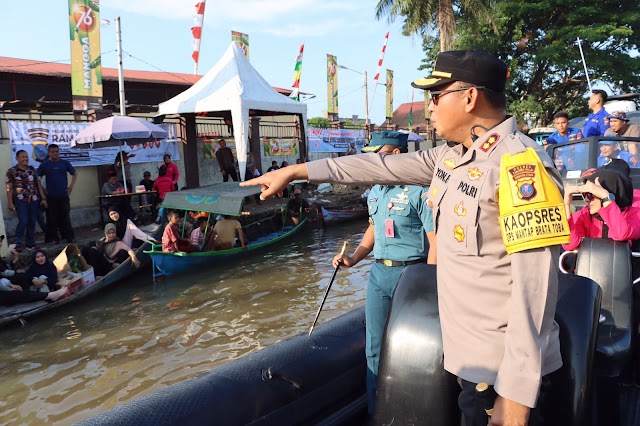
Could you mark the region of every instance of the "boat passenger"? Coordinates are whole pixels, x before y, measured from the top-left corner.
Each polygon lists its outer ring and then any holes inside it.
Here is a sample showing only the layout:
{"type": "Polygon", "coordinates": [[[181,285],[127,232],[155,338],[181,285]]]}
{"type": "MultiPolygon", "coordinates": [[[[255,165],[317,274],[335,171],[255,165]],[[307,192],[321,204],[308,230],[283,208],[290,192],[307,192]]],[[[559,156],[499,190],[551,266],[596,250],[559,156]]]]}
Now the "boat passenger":
{"type": "Polygon", "coordinates": [[[140,263],[133,249],[118,239],[116,232],[116,227],[113,223],[109,223],[104,227],[105,237],[96,242],[96,246],[88,248],[86,247],[82,249],[82,255],[91,266],[93,266],[95,276],[104,276],[110,272],[113,268],[118,266],[129,257],[136,268],[140,267],[140,263]]]}
{"type": "Polygon", "coordinates": [[[199,217],[197,220],[197,227],[195,227],[191,233],[190,240],[191,244],[196,251],[209,251],[213,250],[213,243],[215,235],[211,230],[207,233],[206,231],[208,222],[208,217],[199,217]],[[205,233],[206,234],[206,241],[205,238],[205,233]]]}
{"type": "MultiPolygon", "coordinates": [[[[356,265],[373,251],[376,259],[370,271],[365,304],[367,376],[368,413],[373,416],[380,354],[386,319],[397,283],[406,266],[421,263],[435,264],[435,236],[432,212],[432,208],[428,205],[426,195],[430,188],[418,186],[374,185],[367,198],[370,224],[357,248],[351,256],[338,254],[333,259],[333,267],[342,265],[348,268],[356,265]],[[428,256],[425,244],[425,233],[429,242],[428,256]],[[418,232],[420,225],[425,232],[418,232]]],[[[381,155],[395,155],[408,152],[408,134],[394,131],[373,132],[370,145],[362,151],[381,155]]]]}
{"type": "Polygon", "coordinates": [[[159,242],[138,228],[131,220],[120,214],[120,212],[116,206],[111,206],[108,211],[111,222],[109,222],[115,224],[117,237],[125,244],[130,247],[134,247],[133,242],[134,238],[143,242],[150,242],[159,243],[159,242]]]}
{"type": "Polygon", "coordinates": [[[0,305],[4,305],[9,306],[20,303],[27,303],[41,301],[55,302],[69,292],[66,286],[56,291],[50,292],[32,291],[25,287],[12,283],[8,278],[0,278],[0,305]]]}
{"type": "Polygon", "coordinates": [[[296,227],[300,222],[301,218],[306,215],[303,213],[308,213],[310,210],[310,205],[306,199],[302,198],[300,189],[295,189],[293,193],[293,198],[290,199],[287,204],[287,210],[293,222],[296,227]]]}
{"type": "Polygon", "coordinates": [[[168,223],[165,228],[162,239],[162,251],[176,253],[191,253],[194,249],[189,239],[180,237],[178,226],[180,219],[179,214],[174,211],[168,213],[168,223]]]}
{"type": "Polygon", "coordinates": [[[247,249],[243,230],[239,221],[228,216],[223,216],[223,220],[218,220],[213,229],[214,237],[214,250],[227,250],[233,248],[235,244],[236,234],[240,241],[243,250],[247,249]]]}
{"type": "Polygon", "coordinates": [[[32,253],[32,262],[26,272],[31,285],[29,289],[33,291],[48,292],[55,289],[58,281],[58,273],[56,268],[49,259],[46,252],[42,249],[38,249],[32,253]]]}

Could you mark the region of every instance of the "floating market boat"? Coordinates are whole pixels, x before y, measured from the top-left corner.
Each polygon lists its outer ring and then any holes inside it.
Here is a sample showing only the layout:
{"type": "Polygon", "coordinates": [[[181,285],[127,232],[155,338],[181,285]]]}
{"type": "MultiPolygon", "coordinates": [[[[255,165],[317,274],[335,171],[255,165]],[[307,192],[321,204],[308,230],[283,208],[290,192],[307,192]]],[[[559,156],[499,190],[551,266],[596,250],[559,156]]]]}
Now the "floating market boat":
{"type": "MultiPolygon", "coordinates": [[[[296,226],[285,225],[286,219],[286,211],[282,210],[279,214],[242,226],[247,240],[246,251],[240,247],[224,250],[186,253],[179,253],[163,252],[160,244],[154,244],[146,253],[152,258],[154,278],[159,275],[169,276],[183,272],[200,266],[213,264],[270,247],[290,237],[304,226],[307,219],[305,218],[296,226]]],[[[260,187],[253,187],[243,188],[234,182],[217,184],[190,190],[175,191],[167,194],[162,204],[163,211],[172,210],[177,210],[209,213],[209,220],[216,215],[231,216],[239,216],[243,214],[242,209],[244,199],[260,192],[260,187]]]]}
{"type": "MultiPolygon", "coordinates": [[[[75,289],[74,292],[64,299],[60,299],[54,302],[41,301],[17,304],[12,306],[0,306],[0,326],[6,325],[18,321],[24,324],[26,319],[63,306],[74,303],[106,287],[116,284],[151,263],[151,259],[144,251],[150,247],[150,243],[146,243],[135,250],[136,256],[141,264],[140,268],[136,268],[129,257],[105,276],[97,277],[95,282],[89,285],[83,285],[75,289]]],[[[161,234],[161,228],[157,225],[151,225],[142,229],[154,238],[160,238],[161,234]]]]}

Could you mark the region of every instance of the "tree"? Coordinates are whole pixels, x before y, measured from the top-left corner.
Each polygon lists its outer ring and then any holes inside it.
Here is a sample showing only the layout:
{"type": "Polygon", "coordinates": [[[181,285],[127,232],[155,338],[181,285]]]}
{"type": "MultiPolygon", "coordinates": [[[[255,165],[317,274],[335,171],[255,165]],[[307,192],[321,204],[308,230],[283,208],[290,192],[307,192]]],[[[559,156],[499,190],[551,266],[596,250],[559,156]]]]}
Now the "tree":
{"type": "Polygon", "coordinates": [[[321,117],[315,117],[308,120],[307,123],[309,127],[320,128],[329,128],[330,126],[330,122],[328,119],[321,117]]]}
{"type": "Polygon", "coordinates": [[[483,25],[487,25],[491,28],[496,28],[493,24],[491,9],[492,0],[379,0],[375,11],[377,20],[385,16],[391,23],[398,17],[404,17],[403,31],[404,35],[418,34],[431,39],[440,39],[440,51],[445,51],[453,49],[456,33],[456,24],[457,16],[465,16],[474,28],[483,25]],[[433,35],[437,32],[437,36],[433,35]]]}
{"type": "MultiPolygon", "coordinates": [[[[598,81],[608,85],[610,93],[640,90],[640,74],[638,65],[637,50],[640,43],[640,12],[637,6],[637,0],[602,0],[596,3],[585,3],[580,0],[544,0],[532,2],[523,2],[519,0],[500,0],[496,7],[498,33],[482,28],[473,30],[464,24],[467,17],[460,17],[460,33],[455,46],[463,49],[476,48],[486,50],[496,54],[510,66],[511,76],[507,93],[511,112],[521,117],[526,112],[538,119],[538,124],[548,124],[556,111],[564,110],[573,116],[587,114],[587,103],[583,96],[588,92],[587,81],[576,40],[578,36],[583,41],[582,45],[591,81],[598,81]],[[532,102],[539,104],[540,108],[533,108],[532,102]]],[[[425,41],[425,51],[429,56],[433,55],[433,46],[425,41]]]]}

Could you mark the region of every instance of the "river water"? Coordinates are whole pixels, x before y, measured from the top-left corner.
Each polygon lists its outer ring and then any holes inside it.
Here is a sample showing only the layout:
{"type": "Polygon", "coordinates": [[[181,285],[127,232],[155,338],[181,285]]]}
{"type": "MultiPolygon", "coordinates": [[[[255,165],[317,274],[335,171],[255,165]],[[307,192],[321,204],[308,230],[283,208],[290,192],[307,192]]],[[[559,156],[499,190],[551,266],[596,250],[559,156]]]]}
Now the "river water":
{"type": "MultiPolygon", "coordinates": [[[[117,405],[205,372],[225,362],[297,334],[308,331],[333,271],[330,261],[346,238],[354,249],[366,228],[366,223],[305,231],[271,250],[169,279],[153,285],[150,268],[93,296],[30,321],[26,327],[0,331],[0,424],[70,424],[90,417],[117,405]]],[[[367,274],[371,263],[370,257],[356,267],[339,272],[323,310],[319,323],[347,312],[364,303],[367,274]]]]}

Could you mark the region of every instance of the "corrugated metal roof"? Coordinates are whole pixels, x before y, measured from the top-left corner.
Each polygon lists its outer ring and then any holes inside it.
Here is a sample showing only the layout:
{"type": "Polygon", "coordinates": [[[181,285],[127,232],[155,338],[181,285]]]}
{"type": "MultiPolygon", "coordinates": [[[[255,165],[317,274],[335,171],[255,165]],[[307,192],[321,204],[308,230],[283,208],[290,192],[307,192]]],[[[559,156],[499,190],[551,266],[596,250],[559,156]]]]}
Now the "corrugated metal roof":
{"type": "MultiPolygon", "coordinates": [[[[69,64],[5,57],[0,56],[0,73],[10,73],[21,74],[40,75],[64,78],[70,78],[71,65],[69,64]]],[[[192,85],[202,77],[201,75],[195,76],[191,74],[149,71],[129,70],[124,69],[124,79],[127,81],[132,81],[154,83],[165,83],[181,85],[192,85]]],[[[112,80],[117,81],[118,77],[118,71],[114,68],[102,68],[102,78],[105,80],[112,80]]],[[[276,87],[273,89],[285,95],[290,94],[292,90],[276,87]]]]}

